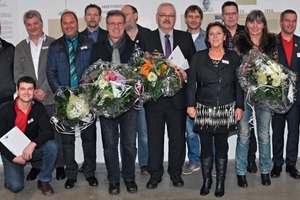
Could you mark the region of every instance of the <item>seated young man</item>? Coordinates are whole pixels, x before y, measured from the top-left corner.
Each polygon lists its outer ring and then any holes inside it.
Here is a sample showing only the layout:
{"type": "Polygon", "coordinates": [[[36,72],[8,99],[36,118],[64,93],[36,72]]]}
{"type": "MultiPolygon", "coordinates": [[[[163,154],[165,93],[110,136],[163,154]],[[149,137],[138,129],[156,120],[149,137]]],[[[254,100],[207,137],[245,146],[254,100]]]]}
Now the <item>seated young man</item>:
{"type": "Polygon", "coordinates": [[[5,187],[15,193],[20,192],[24,187],[24,169],[26,162],[29,162],[38,160],[42,160],[41,170],[38,176],[38,180],[37,187],[41,190],[43,194],[48,196],[54,193],[52,188],[49,183],[52,178],[52,173],[58,152],[57,144],[53,141],[54,135],[54,131],[49,121],[49,117],[43,104],[37,101],[33,100],[34,92],[36,88],[35,80],[32,77],[26,76],[19,79],[17,83],[17,98],[13,101],[8,103],[0,109],[0,137],[1,137],[16,126],[28,137],[31,142],[28,145],[23,151],[21,155],[15,155],[10,151],[0,142],[0,149],[3,165],[4,165],[5,187]]]}

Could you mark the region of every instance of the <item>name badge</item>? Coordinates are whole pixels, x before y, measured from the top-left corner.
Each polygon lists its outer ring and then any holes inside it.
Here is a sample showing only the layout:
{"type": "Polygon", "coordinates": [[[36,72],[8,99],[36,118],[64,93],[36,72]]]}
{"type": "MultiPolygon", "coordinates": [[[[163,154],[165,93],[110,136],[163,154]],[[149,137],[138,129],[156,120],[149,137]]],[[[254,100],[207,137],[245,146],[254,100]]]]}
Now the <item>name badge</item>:
{"type": "Polygon", "coordinates": [[[44,50],[48,49],[48,46],[42,46],[42,50],[44,50]]]}
{"type": "Polygon", "coordinates": [[[34,120],[33,118],[32,118],[28,120],[27,123],[28,124],[32,123],[34,120]]]}
{"type": "Polygon", "coordinates": [[[297,55],[298,59],[300,56],[300,52],[298,52],[297,55]]]}
{"type": "Polygon", "coordinates": [[[229,64],[229,61],[227,60],[222,60],[222,63],[227,64],[229,64]]]}
{"type": "Polygon", "coordinates": [[[82,50],[87,49],[89,48],[86,46],[82,46],[80,49],[82,50]]]}

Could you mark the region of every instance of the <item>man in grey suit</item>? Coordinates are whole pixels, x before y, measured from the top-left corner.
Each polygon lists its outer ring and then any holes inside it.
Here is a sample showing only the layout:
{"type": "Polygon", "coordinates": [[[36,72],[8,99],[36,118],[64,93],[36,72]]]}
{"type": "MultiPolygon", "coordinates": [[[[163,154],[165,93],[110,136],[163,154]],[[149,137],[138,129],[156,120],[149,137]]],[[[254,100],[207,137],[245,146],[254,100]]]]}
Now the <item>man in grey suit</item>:
{"type": "MultiPolygon", "coordinates": [[[[29,10],[24,14],[23,18],[24,24],[28,34],[28,38],[24,39],[16,46],[14,60],[14,79],[16,83],[21,77],[26,76],[30,76],[35,79],[37,87],[34,94],[34,99],[38,100],[44,104],[46,108],[47,112],[50,117],[53,116],[54,106],[54,95],[48,83],[46,75],[46,64],[48,51],[48,47],[52,41],[56,40],[48,36],[43,32],[43,21],[41,15],[38,11],[34,10],[29,10]]],[[[63,158],[62,151],[60,151],[58,157],[55,167],[56,167],[56,176],[57,180],[65,179],[66,175],[64,169],[64,162],[63,158]]],[[[32,164],[32,168],[26,178],[28,180],[35,180],[40,171],[41,162],[36,162],[32,164]]],[[[61,139],[59,133],[55,133],[55,139],[61,148],[61,139]]]]}

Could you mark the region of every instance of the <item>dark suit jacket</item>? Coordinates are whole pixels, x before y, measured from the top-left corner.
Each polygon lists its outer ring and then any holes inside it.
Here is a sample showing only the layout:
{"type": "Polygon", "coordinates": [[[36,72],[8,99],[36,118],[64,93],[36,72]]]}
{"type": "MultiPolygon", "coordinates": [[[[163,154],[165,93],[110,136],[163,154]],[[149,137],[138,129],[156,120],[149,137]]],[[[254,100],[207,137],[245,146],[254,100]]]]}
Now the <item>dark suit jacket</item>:
{"type": "MultiPolygon", "coordinates": [[[[99,27],[99,30],[97,40],[96,42],[102,41],[106,39],[107,37],[107,31],[99,27]]],[[[88,37],[88,30],[87,28],[81,32],[79,33],[81,34],[87,37],[88,37]]]]}
{"type": "MultiPolygon", "coordinates": [[[[196,51],[194,45],[192,38],[190,33],[174,29],[173,32],[173,49],[177,46],[179,46],[184,56],[188,61],[190,64],[192,57],[196,51]]],[[[139,45],[143,51],[154,52],[152,51],[156,50],[161,53],[164,53],[163,50],[160,39],[159,31],[157,28],[156,30],[142,34],[141,37],[139,45]]],[[[184,81],[183,87],[175,96],[171,97],[167,97],[158,99],[156,102],[152,101],[148,102],[144,107],[149,108],[157,110],[161,110],[165,107],[164,100],[166,98],[172,98],[177,109],[185,109],[186,107],[186,101],[185,103],[186,95],[185,89],[186,85],[184,81]]]]}
{"type": "Polygon", "coordinates": [[[277,44],[278,52],[278,62],[287,68],[297,73],[297,83],[296,90],[297,88],[296,98],[296,102],[299,106],[300,104],[300,37],[295,35],[294,36],[294,40],[293,51],[292,56],[291,65],[289,66],[287,61],[285,52],[281,37],[281,34],[278,34],[278,46],[277,44]]]}

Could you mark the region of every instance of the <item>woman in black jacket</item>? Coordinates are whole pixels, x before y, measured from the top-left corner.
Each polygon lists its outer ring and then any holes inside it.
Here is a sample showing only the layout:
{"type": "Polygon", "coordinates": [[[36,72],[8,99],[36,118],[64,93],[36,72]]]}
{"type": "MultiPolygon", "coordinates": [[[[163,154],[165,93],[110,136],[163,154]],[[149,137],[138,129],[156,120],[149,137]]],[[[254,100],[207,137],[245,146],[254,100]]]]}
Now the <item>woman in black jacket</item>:
{"type": "Polygon", "coordinates": [[[216,159],[217,181],[215,196],[220,197],[224,195],[224,182],[226,173],[228,145],[227,141],[228,133],[236,129],[236,122],[241,119],[243,112],[243,92],[238,82],[236,74],[236,69],[240,64],[238,56],[235,52],[225,49],[226,29],[220,22],[213,22],[208,25],[206,39],[209,45],[207,50],[200,51],[195,54],[192,60],[187,85],[187,97],[188,105],[187,112],[190,117],[195,118],[195,122],[194,131],[199,133],[201,144],[201,153],[202,173],[204,181],[200,194],[207,195],[212,183],[212,178],[211,174],[213,161],[212,152],[213,136],[216,152],[216,159]]]}

